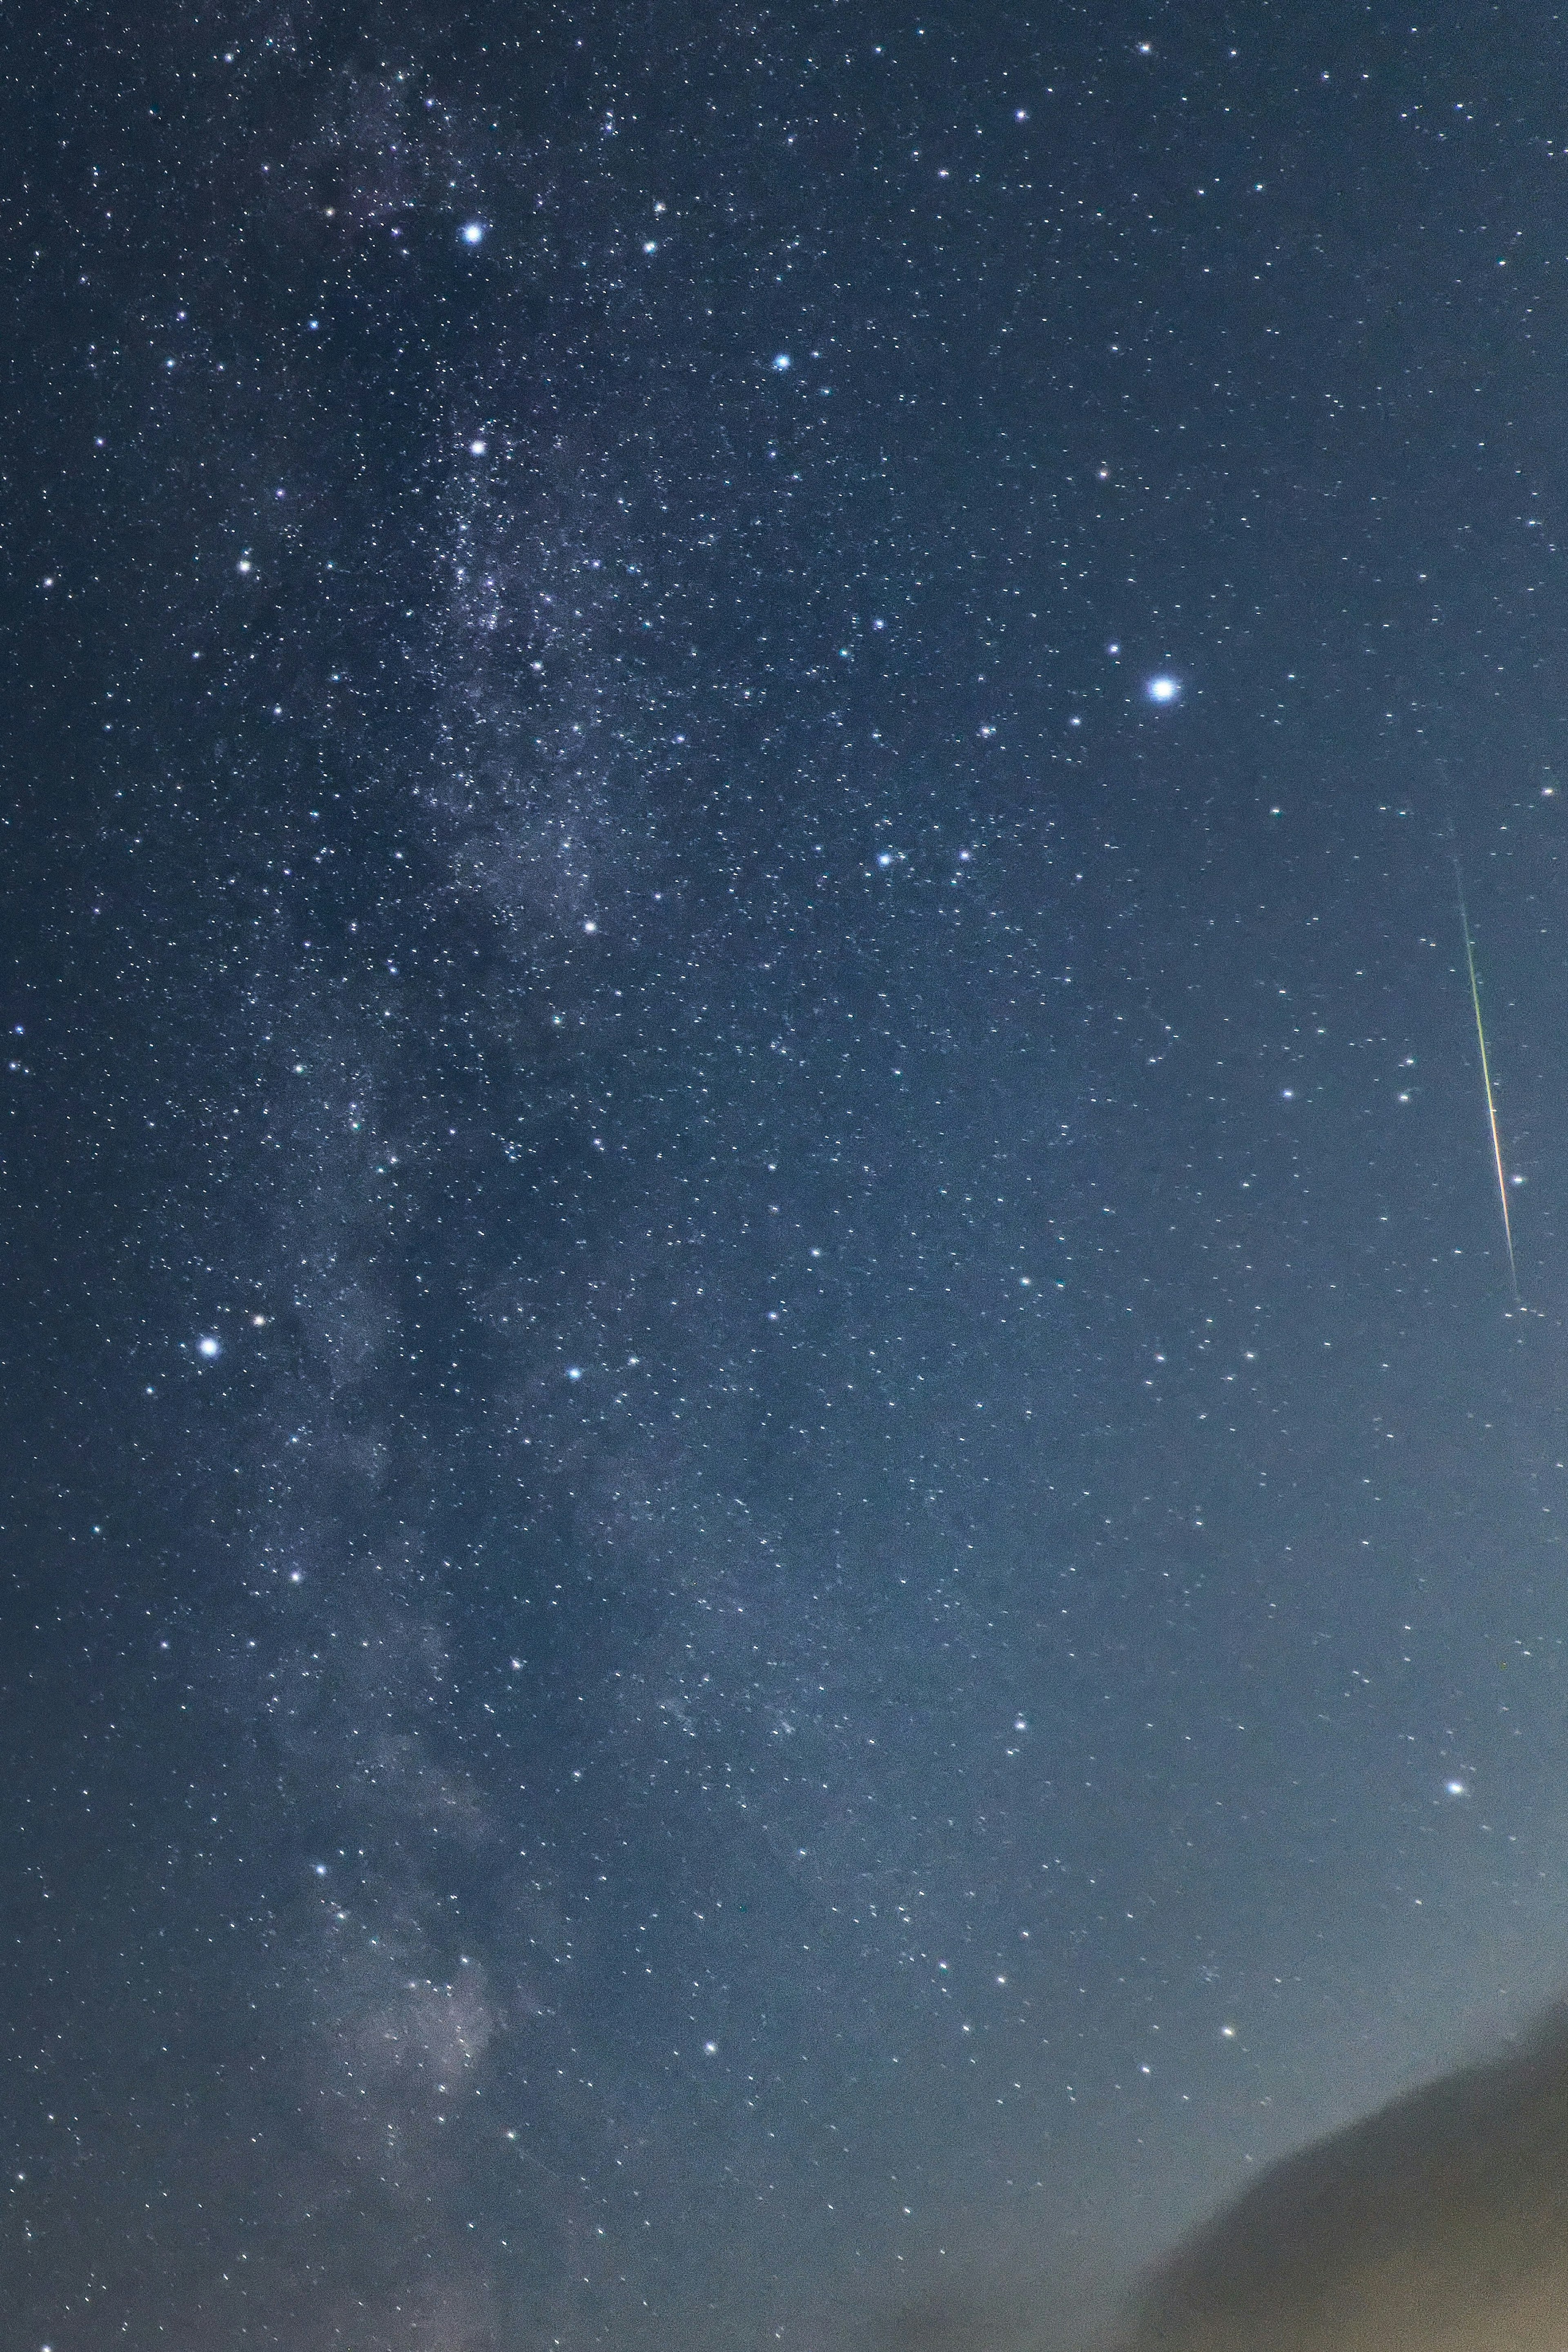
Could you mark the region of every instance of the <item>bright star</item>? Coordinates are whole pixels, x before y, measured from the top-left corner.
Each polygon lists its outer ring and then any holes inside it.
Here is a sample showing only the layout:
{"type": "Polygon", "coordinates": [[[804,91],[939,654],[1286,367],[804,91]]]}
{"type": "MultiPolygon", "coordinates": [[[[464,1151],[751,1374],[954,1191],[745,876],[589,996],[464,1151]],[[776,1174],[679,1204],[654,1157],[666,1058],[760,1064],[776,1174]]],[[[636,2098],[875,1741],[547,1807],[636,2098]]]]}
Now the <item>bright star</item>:
{"type": "Polygon", "coordinates": [[[470,247],[476,247],[483,242],[486,232],[484,224],[477,221],[472,221],[464,225],[460,232],[462,242],[470,247]]]}
{"type": "Polygon", "coordinates": [[[1167,705],[1175,701],[1180,694],[1179,681],[1167,674],[1160,674],[1146,681],[1145,691],[1147,698],[1157,704],[1167,705]]]}
{"type": "Polygon", "coordinates": [[[197,1343],[197,1352],[204,1358],[210,1360],[215,1359],[222,1354],[221,1341],[214,1336],[207,1335],[202,1337],[197,1343]]]}
{"type": "Polygon", "coordinates": [[[775,355],[771,362],[772,372],[780,373],[789,372],[793,364],[791,357],[788,352],[781,352],[775,355]]]}

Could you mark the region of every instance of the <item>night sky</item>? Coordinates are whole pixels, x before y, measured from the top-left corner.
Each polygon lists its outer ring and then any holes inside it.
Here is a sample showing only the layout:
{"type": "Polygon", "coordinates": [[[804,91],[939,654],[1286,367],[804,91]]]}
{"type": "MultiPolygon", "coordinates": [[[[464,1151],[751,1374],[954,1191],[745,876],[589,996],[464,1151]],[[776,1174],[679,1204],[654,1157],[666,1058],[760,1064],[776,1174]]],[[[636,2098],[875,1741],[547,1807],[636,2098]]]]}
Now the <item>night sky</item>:
{"type": "Polygon", "coordinates": [[[0,109],[5,301],[0,1340],[5,1433],[0,1591],[0,2261],[7,2352],[846,2352],[851,2346],[1071,2352],[1145,2262],[1272,2158],[1521,2027],[1568,1975],[1568,25],[1538,0],[1391,5],[538,5],[263,0],[119,12],[47,0],[7,26],[0,109]],[[1459,914],[1468,901],[1523,1311],[1512,1290],[1459,914]]]}

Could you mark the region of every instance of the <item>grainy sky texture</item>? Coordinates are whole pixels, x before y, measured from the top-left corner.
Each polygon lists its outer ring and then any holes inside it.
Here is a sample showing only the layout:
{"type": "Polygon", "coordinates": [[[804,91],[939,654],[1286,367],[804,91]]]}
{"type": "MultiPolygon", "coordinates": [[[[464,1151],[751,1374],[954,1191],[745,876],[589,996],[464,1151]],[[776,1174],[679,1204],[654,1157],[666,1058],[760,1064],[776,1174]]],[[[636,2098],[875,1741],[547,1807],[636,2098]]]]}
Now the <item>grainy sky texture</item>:
{"type": "Polygon", "coordinates": [[[224,5],[128,12],[43,0],[4,39],[4,675],[0,2165],[5,2341],[26,2352],[643,2352],[1070,2344],[1145,2261],[1270,2158],[1517,2026],[1564,1976],[1568,770],[1568,27],[1544,5],[631,6],[224,5]],[[1524,1308],[1511,1296],[1455,886],[1468,896],[1524,1308]]]}

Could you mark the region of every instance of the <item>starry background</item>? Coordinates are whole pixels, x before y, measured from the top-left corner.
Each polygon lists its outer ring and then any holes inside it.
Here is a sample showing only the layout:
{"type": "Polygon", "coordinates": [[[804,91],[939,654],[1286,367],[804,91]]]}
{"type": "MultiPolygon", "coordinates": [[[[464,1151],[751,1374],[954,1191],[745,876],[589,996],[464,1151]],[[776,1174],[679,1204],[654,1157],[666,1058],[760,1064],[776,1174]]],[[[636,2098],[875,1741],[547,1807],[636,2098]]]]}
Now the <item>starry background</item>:
{"type": "Polygon", "coordinates": [[[193,2345],[409,2352],[1077,2343],[1142,2262],[1267,2158],[1515,2025],[1562,1980],[1564,1948],[1564,870],[1568,41],[1541,5],[732,8],[211,5],[130,19],[59,0],[7,34],[5,891],[2,2201],[8,2341],[58,2352],[193,2345]],[[1470,903],[1527,1314],[1511,1298],[1454,887],[1457,845],[1470,903]]]}

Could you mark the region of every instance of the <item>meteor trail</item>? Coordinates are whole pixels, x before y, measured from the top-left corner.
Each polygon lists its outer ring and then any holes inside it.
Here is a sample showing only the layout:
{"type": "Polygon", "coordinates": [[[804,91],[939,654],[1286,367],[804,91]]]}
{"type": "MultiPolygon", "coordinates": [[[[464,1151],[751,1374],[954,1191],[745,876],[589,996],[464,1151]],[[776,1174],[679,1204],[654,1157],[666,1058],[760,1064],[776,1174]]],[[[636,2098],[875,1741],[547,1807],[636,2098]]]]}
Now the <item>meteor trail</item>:
{"type": "Polygon", "coordinates": [[[1524,1310],[1519,1289],[1508,1198],[1507,1183],[1488,1055],[1475,961],[1460,867],[1455,856],[1455,875],[1470,990],[1478,1038],[1479,1052],[1511,1281],[1516,1309],[1523,1314],[1524,1310]]]}

